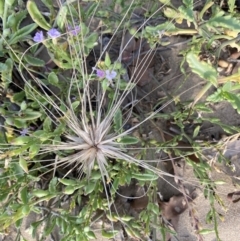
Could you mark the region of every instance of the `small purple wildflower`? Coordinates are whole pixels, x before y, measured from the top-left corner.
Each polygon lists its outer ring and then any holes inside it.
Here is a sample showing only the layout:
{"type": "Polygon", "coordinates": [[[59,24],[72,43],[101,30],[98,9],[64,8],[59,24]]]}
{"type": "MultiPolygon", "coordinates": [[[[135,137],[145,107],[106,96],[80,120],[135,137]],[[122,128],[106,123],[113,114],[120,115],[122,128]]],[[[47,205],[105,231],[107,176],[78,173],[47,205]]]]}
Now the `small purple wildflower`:
{"type": "Polygon", "coordinates": [[[106,79],[107,77],[108,81],[112,81],[112,79],[113,79],[117,76],[117,72],[113,70],[109,71],[111,70],[106,70],[105,72],[106,74],[106,79]]]}
{"type": "Polygon", "coordinates": [[[36,32],[35,36],[33,38],[34,41],[38,43],[43,41],[44,39],[43,31],[38,31],[40,32],[36,32]]]}
{"type": "Polygon", "coordinates": [[[47,32],[48,36],[52,38],[56,38],[60,36],[61,34],[57,29],[53,28],[51,29],[47,32]]]}
{"type": "Polygon", "coordinates": [[[30,128],[26,128],[22,129],[22,131],[20,131],[21,136],[26,136],[27,133],[28,135],[29,129],[30,128]]]}
{"type": "Polygon", "coordinates": [[[100,69],[98,69],[94,67],[93,66],[93,70],[95,70],[97,75],[97,77],[102,78],[106,77],[105,76],[105,71],[100,69]]]}
{"type": "Polygon", "coordinates": [[[80,26],[73,27],[69,25],[68,24],[67,30],[74,36],[78,35],[78,33],[79,33],[81,29],[80,26]]]}

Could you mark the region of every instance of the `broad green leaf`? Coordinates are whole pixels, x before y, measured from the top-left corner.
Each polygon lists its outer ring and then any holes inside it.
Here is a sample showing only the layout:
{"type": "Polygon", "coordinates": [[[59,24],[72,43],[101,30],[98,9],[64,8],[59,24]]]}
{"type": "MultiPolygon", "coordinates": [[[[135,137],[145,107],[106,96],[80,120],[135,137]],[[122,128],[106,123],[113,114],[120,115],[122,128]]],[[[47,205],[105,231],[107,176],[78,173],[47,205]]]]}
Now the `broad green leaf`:
{"type": "Polygon", "coordinates": [[[211,95],[207,97],[207,101],[214,102],[219,102],[225,99],[223,98],[222,94],[222,91],[220,90],[218,90],[216,91],[211,95]]]}
{"type": "MultiPolygon", "coordinates": [[[[29,110],[31,109],[27,109],[22,115],[20,119],[27,121],[28,120],[34,120],[39,118],[42,114],[40,112],[29,110]]],[[[17,117],[16,119],[18,119],[17,117]]]]}
{"type": "Polygon", "coordinates": [[[235,4],[236,0],[228,0],[229,12],[232,13],[234,12],[235,4]]]}
{"type": "Polygon", "coordinates": [[[179,19],[177,22],[182,21],[183,17],[180,12],[172,8],[166,7],[163,11],[165,16],[168,18],[172,18],[176,19],[176,15],[178,20],[179,19]]]}
{"type": "Polygon", "coordinates": [[[40,144],[35,144],[35,143],[31,145],[29,149],[29,157],[32,158],[36,156],[39,152],[40,148],[40,144]]]}
{"type": "Polygon", "coordinates": [[[12,81],[12,76],[13,64],[13,60],[10,58],[8,58],[5,62],[4,66],[0,64],[0,68],[2,67],[3,68],[2,71],[0,70],[0,73],[1,71],[2,72],[1,77],[2,83],[1,85],[5,88],[3,89],[7,89],[9,85],[12,81]],[[8,68],[5,68],[6,67],[8,68]]]}
{"type": "Polygon", "coordinates": [[[96,33],[92,33],[91,35],[87,37],[84,41],[85,46],[90,49],[92,49],[95,45],[96,43],[98,38],[98,34],[96,33]]]}
{"type": "Polygon", "coordinates": [[[32,193],[33,196],[40,197],[38,198],[44,197],[48,195],[49,195],[49,191],[45,190],[37,189],[39,190],[34,190],[32,193]]]}
{"type": "Polygon", "coordinates": [[[58,86],[59,80],[57,75],[53,72],[52,72],[48,75],[48,79],[49,83],[55,86],[58,86]]]}
{"type": "Polygon", "coordinates": [[[20,157],[19,160],[19,164],[21,168],[22,168],[25,173],[28,173],[28,168],[27,161],[22,157],[20,157]]]}
{"type": "Polygon", "coordinates": [[[163,5],[164,3],[164,6],[172,6],[171,1],[172,0],[159,0],[159,3],[160,1],[163,5]]]}
{"type": "Polygon", "coordinates": [[[56,193],[57,189],[58,179],[59,178],[56,177],[52,178],[48,186],[49,193],[56,193]]]}
{"type": "Polygon", "coordinates": [[[110,67],[111,63],[111,60],[109,55],[106,51],[105,59],[104,64],[105,62],[106,67],[110,67]]]}
{"type": "Polygon", "coordinates": [[[115,132],[119,133],[121,131],[122,127],[122,113],[120,109],[118,109],[115,114],[114,117],[114,128],[115,132]]]}
{"type": "Polygon", "coordinates": [[[73,186],[68,186],[64,189],[63,193],[69,195],[73,194],[76,188],[73,186]]]}
{"type": "Polygon", "coordinates": [[[136,138],[131,136],[122,136],[124,137],[120,137],[122,138],[118,140],[119,143],[126,144],[126,145],[129,144],[135,144],[139,142],[140,141],[136,138]]]}
{"type": "Polygon", "coordinates": [[[211,65],[206,63],[207,62],[199,61],[199,60],[197,55],[191,52],[189,52],[186,58],[189,65],[193,72],[197,74],[202,78],[208,81],[214,85],[216,88],[217,86],[217,71],[211,65]]]}
{"type": "Polygon", "coordinates": [[[39,10],[36,4],[33,0],[28,0],[27,3],[27,8],[28,12],[35,23],[42,28],[48,31],[51,27],[51,25],[47,22],[42,14],[39,10]]]}
{"type": "Polygon", "coordinates": [[[56,18],[56,22],[58,26],[62,31],[66,22],[68,10],[68,8],[65,4],[65,6],[61,6],[61,7],[56,18]]]}
{"type": "Polygon", "coordinates": [[[27,136],[20,136],[18,137],[13,140],[12,141],[11,143],[15,145],[22,145],[27,143],[31,141],[33,139],[31,137],[27,136]]]}
{"type": "Polygon", "coordinates": [[[96,239],[96,237],[93,231],[89,231],[85,233],[88,238],[91,239],[96,239]]]}
{"type": "Polygon", "coordinates": [[[43,127],[44,131],[49,132],[51,131],[52,120],[51,119],[49,116],[47,116],[44,121],[43,123],[43,127]]]}
{"type": "Polygon", "coordinates": [[[102,237],[109,238],[114,238],[115,236],[118,232],[119,231],[113,230],[107,230],[109,231],[102,230],[102,237]]]}
{"type": "Polygon", "coordinates": [[[12,6],[14,4],[15,0],[5,0],[5,3],[10,6],[12,6]]]}
{"type": "Polygon", "coordinates": [[[26,204],[28,203],[28,192],[27,187],[24,187],[20,192],[20,196],[23,203],[26,204]]]}
{"type": "Polygon", "coordinates": [[[78,184],[78,181],[77,180],[69,179],[63,179],[59,178],[58,181],[63,184],[67,186],[74,186],[78,184]]]}
{"type": "Polygon", "coordinates": [[[73,101],[75,102],[71,103],[71,107],[72,105],[73,110],[75,110],[79,107],[80,103],[80,101],[73,101]]]}
{"type": "Polygon", "coordinates": [[[31,24],[26,26],[22,28],[13,34],[10,39],[9,42],[10,45],[14,44],[25,39],[23,38],[25,37],[32,32],[37,28],[37,24],[33,23],[31,24]]]}
{"type": "Polygon", "coordinates": [[[27,15],[27,10],[22,10],[22,11],[15,13],[11,14],[8,18],[8,19],[7,23],[10,28],[15,32],[18,30],[19,30],[19,26],[23,19],[25,19],[27,15]]]}
{"type": "Polygon", "coordinates": [[[194,130],[193,134],[193,138],[196,138],[197,137],[201,127],[199,124],[194,130]]]}
{"type": "Polygon", "coordinates": [[[8,71],[7,70],[8,68],[6,64],[2,63],[0,63],[0,72],[8,71]]]}
{"type": "Polygon", "coordinates": [[[92,193],[94,189],[96,185],[96,184],[92,182],[90,182],[85,186],[85,190],[84,194],[87,195],[91,193],[91,191],[92,193]]]}
{"type": "Polygon", "coordinates": [[[33,57],[28,54],[26,54],[25,56],[24,54],[24,59],[26,62],[32,66],[35,66],[40,67],[45,66],[45,62],[42,60],[38,58],[33,57]]]}
{"type": "Polygon", "coordinates": [[[191,22],[194,22],[195,21],[194,17],[193,8],[193,0],[183,0],[183,2],[185,5],[186,6],[181,6],[178,8],[180,12],[185,19],[191,22]]]}
{"type": "Polygon", "coordinates": [[[240,112],[240,98],[235,94],[228,92],[222,92],[222,96],[232,104],[233,108],[237,110],[239,114],[240,112]]]}
{"type": "Polygon", "coordinates": [[[236,18],[230,15],[226,15],[228,16],[217,16],[209,19],[206,23],[207,26],[212,27],[210,26],[217,27],[222,27],[227,29],[228,30],[233,30],[239,32],[240,30],[240,21],[236,18]]]}

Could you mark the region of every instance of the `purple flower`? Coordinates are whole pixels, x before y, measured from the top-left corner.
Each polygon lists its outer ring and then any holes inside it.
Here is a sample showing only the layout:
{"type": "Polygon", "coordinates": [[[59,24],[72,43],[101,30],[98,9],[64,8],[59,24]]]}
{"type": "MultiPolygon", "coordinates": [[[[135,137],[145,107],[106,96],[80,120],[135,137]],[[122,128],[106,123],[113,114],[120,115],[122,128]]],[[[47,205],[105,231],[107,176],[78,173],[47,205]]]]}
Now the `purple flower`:
{"type": "Polygon", "coordinates": [[[33,38],[34,41],[38,43],[43,41],[44,40],[44,36],[42,31],[38,31],[40,32],[36,32],[35,36],[33,38]]]}
{"type": "Polygon", "coordinates": [[[61,34],[57,29],[53,28],[51,29],[47,32],[48,36],[52,38],[56,38],[60,36],[61,34]]]}
{"type": "Polygon", "coordinates": [[[108,81],[112,81],[112,79],[113,79],[117,76],[117,72],[113,70],[109,71],[111,70],[106,70],[105,72],[106,74],[106,79],[107,77],[108,81]]]}
{"type": "Polygon", "coordinates": [[[93,70],[95,70],[97,75],[97,77],[102,78],[106,77],[105,76],[105,71],[100,69],[98,69],[94,67],[93,66],[93,70]]]}
{"type": "Polygon", "coordinates": [[[81,29],[80,26],[73,27],[69,25],[68,25],[67,29],[71,34],[75,36],[79,34],[77,33],[79,33],[81,29]]]}
{"type": "Polygon", "coordinates": [[[22,131],[20,131],[21,136],[26,136],[27,133],[28,135],[29,129],[30,128],[26,128],[22,129],[22,131]]]}

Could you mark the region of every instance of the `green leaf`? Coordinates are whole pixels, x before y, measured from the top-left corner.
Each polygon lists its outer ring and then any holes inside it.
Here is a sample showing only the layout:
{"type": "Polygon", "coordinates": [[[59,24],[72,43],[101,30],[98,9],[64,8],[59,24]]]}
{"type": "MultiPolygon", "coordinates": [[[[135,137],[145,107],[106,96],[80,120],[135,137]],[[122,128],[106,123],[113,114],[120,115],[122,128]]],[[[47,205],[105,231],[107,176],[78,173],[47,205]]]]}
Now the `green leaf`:
{"type": "Polygon", "coordinates": [[[96,237],[93,231],[89,231],[85,233],[88,238],[92,239],[96,239],[96,237]]]}
{"type": "Polygon", "coordinates": [[[7,89],[9,85],[12,81],[12,76],[13,64],[13,60],[10,58],[8,58],[5,62],[6,67],[7,65],[7,69],[3,71],[2,72],[2,83],[1,85],[6,89],[7,89]]]}
{"type": "Polygon", "coordinates": [[[77,180],[69,179],[63,179],[59,178],[58,181],[66,186],[74,186],[78,184],[78,181],[77,180]]]}
{"type": "Polygon", "coordinates": [[[31,24],[26,26],[22,28],[13,34],[10,39],[9,42],[10,45],[14,44],[25,39],[23,38],[25,37],[32,32],[37,28],[37,24],[33,23],[31,24]]]}
{"type": "Polygon", "coordinates": [[[159,207],[159,206],[153,203],[149,203],[147,207],[147,209],[153,212],[154,214],[159,215],[160,214],[159,207]]]}
{"type": "Polygon", "coordinates": [[[93,192],[94,189],[96,185],[97,184],[91,182],[89,183],[85,186],[85,190],[84,194],[87,195],[93,192]]]}
{"type": "Polygon", "coordinates": [[[197,137],[201,127],[199,124],[194,130],[193,134],[193,138],[196,138],[197,137]]]}
{"type": "Polygon", "coordinates": [[[160,2],[166,6],[172,6],[171,1],[169,0],[159,0],[159,2],[160,2]]]}
{"type": "Polygon", "coordinates": [[[22,169],[25,173],[28,173],[28,166],[26,160],[24,158],[20,157],[19,160],[19,164],[22,169]]]}
{"type": "Polygon", "coordinates": [[[5,0],[5,3],[10,6],[12,6],[14,4],[15,0],[5,0]]]}
{"type": "Polygon", "coordinates": [[[23,203],[26,204],[28,203],[28,192],[27,187],[24,187],[20,192],[20,196],[23,203]]]}
{"type": "Polygon", "coordinates": [[[40,145],[38,144],[32,144],[29,149],[29,157],[32,158],[36,156],[39,152],[40,148],[40,145]]]}
{"type": "Polygon", "coordinates": [[[110,67],[111,65],[111,60],[109,55],[107,51],[106,53],[105,58],[104,64],[105,62],[106,67],[110,67]]]}
{"type": "Polygon", "coordinates": [[[93,33],[84,40],[84,44],[87,48],[92,49],[95,45],[97,41],[98,37],[98,34],[94,32],[95,33],[93,33]]]}
{"type": "Polygon", "coordinates": [[[63,29],[67,19],[68,8],[65,4],[64,6],[61,6],[61,7],[56,18],[56,22],[58,26],[62,31],[63,29]]]}
{"type": "Polygon", "coordinates": [[[116,133],[120,133],[122,129],[122,113],[120,109],[118,109],[115,114],[114,117],[114,129],[116,133]]]}
{"type": "Polygon", "coordinates": [[[114,238],[114,236],[119,232],[116,230],[107,230],[109,231],[102,230],[102,237],[109,238],[114,238]]]}
{"type": "Polygon", "coordinates": [[[36,58],[32,56],[28,55],[30,54],[25,54],[27,55],[24,55],[24,59],[26,62],[32,66],[35,66],[40,67],[45,66],[45,62],[42,60],[38,58],[36,58]]]}
{"type": "Polygon", "coordinates": [[[199,60],[197,55],[191,52],[189,52],[186,58],[189,65],[193,72],[197,74],[202,78],[208,81],[214,85],[216,88],[217,86],[217,71],[211,65],[206,63],[207,62],[199,61],[199,60]]]}
{"type": "Polygon", "coordinates": [[[235,4],[236,0],[228,0],[229,12],[232,13],[234,12],[235,4]]]}
{"type": "Polygon", "coordinates": [[[45,5],[46,6],[47,6],[50,11],[53,12],[54,12],[54,6],[52,0],[41,0],[45,5]]]}
{"type": "Polygon", "coordinates": [[[0,63],[0,72],[8,71],[7,70],[8,68],[6,64],[2,63],[0,63]]]}
{"type": "Polygon", "coordinates": [[[22,111],[26,110],[27,106],[27,105],[26,101],[23,101],[20,106],[21,111],[22,111]]]}
{"type": "Polygon", "coordinates": [[[73,110],[75,110],[79,107],[80,103],[80,101],[73,101],[75,102],[71,103],[71,107],[72,105],[73,110]]]}
{"type": "Polygon", "coordinates": [[[47,116],[44,121],[43,123],[43,127],[44,131],[49,132],[51,131],[52,120],[51,119],[49,116],[47,116]]]}
{"type": "Polygon", "coordinates": [[[142,173],[140,174],[132,173],[132,178],[134,178],[141,181],[153,181],[158,179],[159,177],[159,176],[153,173],[142,173]]]}
{"type": "Polygon", "coordinates": [[[63,193],[69,195],[73,194],[76,188],[73,186],[68,186],[64,189],[63,193]]]}
{"type": "Polygon", "coordinates": [[[44,197],[48,195],[49,195],[49,191],[45,190],[37,189],[39,190],[34,190],[32,193],[33,196],[40,197],[38,198],[44,197]]]}
{"type": "Polygon", "coordinates": [[[7,25],[14,31],[12,32],[17,32],[15,31],[19,30],[20,22],[21,24],[22,20],[26,18],[27,14],[27,10],[22,10],[22,11],[15,13],[11,14],[8,18],[7,25]]]}
{"type": "Polygon", "coordinates": [[[36,4],[33,0],[28,0],[27,3],[27,8],[28,12],[35,23],[42,28],[48,31],[51,27],[51,26],[45,19],[39,10],[36,4]]]}
{"type": "MultiPolygon", "coordinates": [[[[40,112],[29,110],[31,109],[27,109],[21,117],[21,119],[26,121],[29,120],[34,120],[39,118],[39,116],[40,118],[42,114],[40,112]]],[[[18,119],[17,117],[16,119],[18,119]]]]}
{"type": "Polygon", "coordinates": [[[56,224],[56,218],[51,218],[51,220],[50,218],[47,226],[44,230],[44,232],[43,230],[44,236],[46,236],[50,235],[54,228],[56,224]]]}
{"type": "Polygon", "coordinates": [[[195,21],[194,17],[193,8],[193,0],[185,0],[182,2],[186,5],[185,6],[181,6],[178,8],[180,12],[181,14],[182,12],[182,17],[183,15],[185,19],[189,21],[193,22],[195,21]]]}
{"type": "Polygon", "coordinates": [[[233,108],[237,110],[238,113],[240,113],[240,98],[235,94],[228,92],[222,92],[222,96],[232,104],[233,108]]]}
{"type": "Polygon", "coordinates": [[[28,136],[20,136],[18,137],[13,140],[12,141],[11,143],[15,145],[22,145],[27,143],[32,140],[32,138],[28,136]]]}
{"type": "Polygon", "coordinates": [[[49,193],[56,193],[57,189],[58,179],[59,178],[56,177],[52,178],[48,186],[49,193]]]}
{"type": "Polygon", "coordinates": [[[49,83],[53,85],[58,87],[59,80],[57,75],[53,72],[52,72],[48,75],[48,79],[49,83]]]}
{"type": "Polygon", "coordinates": [[[206,25],[211,28],[211,26],[218,27],[222,27],[227,29],[228,30],[233,30],[237,32],[239,32],[240,30],[240,21],[236,18],[230,15],[226,15],[228,16],[218,16],[211,18],[207,21],[206,20],[206,25]]]}
{"type": "Polygon", "coordinates": [[[124,137],[120,137],[122,138],[118,140],[119,143],[126,144],[126,145],[131,144],[135,144],[139,142],[140,141],[136,138],[131,136],[122,136],[124,137]]]}

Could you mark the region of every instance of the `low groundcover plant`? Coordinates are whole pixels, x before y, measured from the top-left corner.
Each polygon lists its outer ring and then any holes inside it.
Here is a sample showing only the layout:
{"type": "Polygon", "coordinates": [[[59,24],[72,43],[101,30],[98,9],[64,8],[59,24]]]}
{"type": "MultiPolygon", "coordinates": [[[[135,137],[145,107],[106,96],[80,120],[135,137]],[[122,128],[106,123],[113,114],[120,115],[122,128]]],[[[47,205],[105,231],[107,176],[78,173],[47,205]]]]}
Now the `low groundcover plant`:
{"type": "MultiPolygon", "coordinates": [[[[32,0],[28,0],[25,7],[24,1],[13,1],[5,0],[0,5],[0,16],[2,20],[1,49],[1,57],[5,60],[0,65],[2,88],[0,115],[0,145],[1,173],[0,214],[1,232],[5,234],[12,225],[19,231],[26,218],[34,213],[36,218],[27,231],[38,240],[44,240],[55,232],[61,233],[61,240],[83,240],[96,239],[96,226],[100,225],[101,236],[107,238],[117,238],[119,234],[139,240],[158,240],[157,231],[163,239],[170,238],[170,234],[174,235],[179,216],[188,206],[197,239],[202,240],[202,234],[215,231],[218,241],[217,220],[218,214],[215,209],[214,200],[223,205],[216,192],[216,186],[208,175],[211,167],[203,153],[210,145],[208,141],[200,143],[194,141],[199,134],[201,125],[205,120],[200,113],[209,111],[208,104],[221,97],[228,101],[238,110],[236,95],[224,92],[239,89],[237,85],[226,86],[210,97],[206,105],[197,103],[210,87],[218,86],[218,73],[210,57],[205,61],[202,51],[213,52],[215,40],[221,38],[230,41],[225,29],[234,29],[239,20],[233,16],[234,8],[229,7],[232,12],[225,14],[217,4],[207,1],[200,12],[196,10],[194,2],[185,0],[181,6],[177,8],[169,1],[154,1],[149,5],[143,6],[141,1],[133,0],[128,4],[123,1],[112,1],[109,5],[102,1],[79,2],[75,1],[61,1],[57,5],[47,0],[41,0],[42,8],[32,0]],[[167,37],[181,34],[190,35],[189,46],[182,51],[183,60],[180,67],[186,80],[189,76],[183,67],[186,62],[193,72],[206,81],[203,88],[191,103],[180,104],[179,98],[191,88],[173,96],[168,94],[152,105],[144,102],[155,90],[159,90],[163,85],[160,81],[155,88],[147,93],[143,89],[155,78],[152,64],[157,50],[162,50],[163,45],[169,45],[167,37]],[[200,183],[203,187],[204,196],[210,200],[211,208],[208,214],[208,220],[215,220],[214,230],[201,230],[194,208],[191,207],[193,196],[184,185],[184,177],[177,173],[176,162],[179,166],[179,156],[192,168],[196,177],[192,180],[196,186],[200,183]],[[174,123],[177,131],[170,139],[168,133],[161,131],[161,141],[151,132],[147,132],[147,127],[161,129],[163,123],[174,123]],[[179,196],[170,197],[166,202],[162,196],[159,186],[160,179],[179,192],[179,196]],[[185,124],[189,124],[192,119],[194,128],[191,139],[185,132],[185,124]],[[169,114],[162,111],[171,104],[175,104],[176,109],[169,114]],[[184,21],[189,25],[187,29],[174,26],[184,21]],[[192,144],[183,152],[185,142],[192,144]],[[209,10],[212,16],[206,22],[204,17],[209,17],[209,10]],[[145,205],[136,206],[142,201],[145,205]],[[131,188],[132,193],[125,191],[131,188]],[[138,93],[144,93],[144,98],[138,93]]],[[[213,120],[230,134],[238,132],[238,128],[228,126],[213,120]]],[[[228,77],[223,77],[220,84],[229,81],[228,77]]],[[[213,145],[220,150],[223,146],[213,145]]],[[[235,41],[227,44],[234,46],[235,41]]],[[[215,60],[219,58],[216,53],[215,60]]]]}

